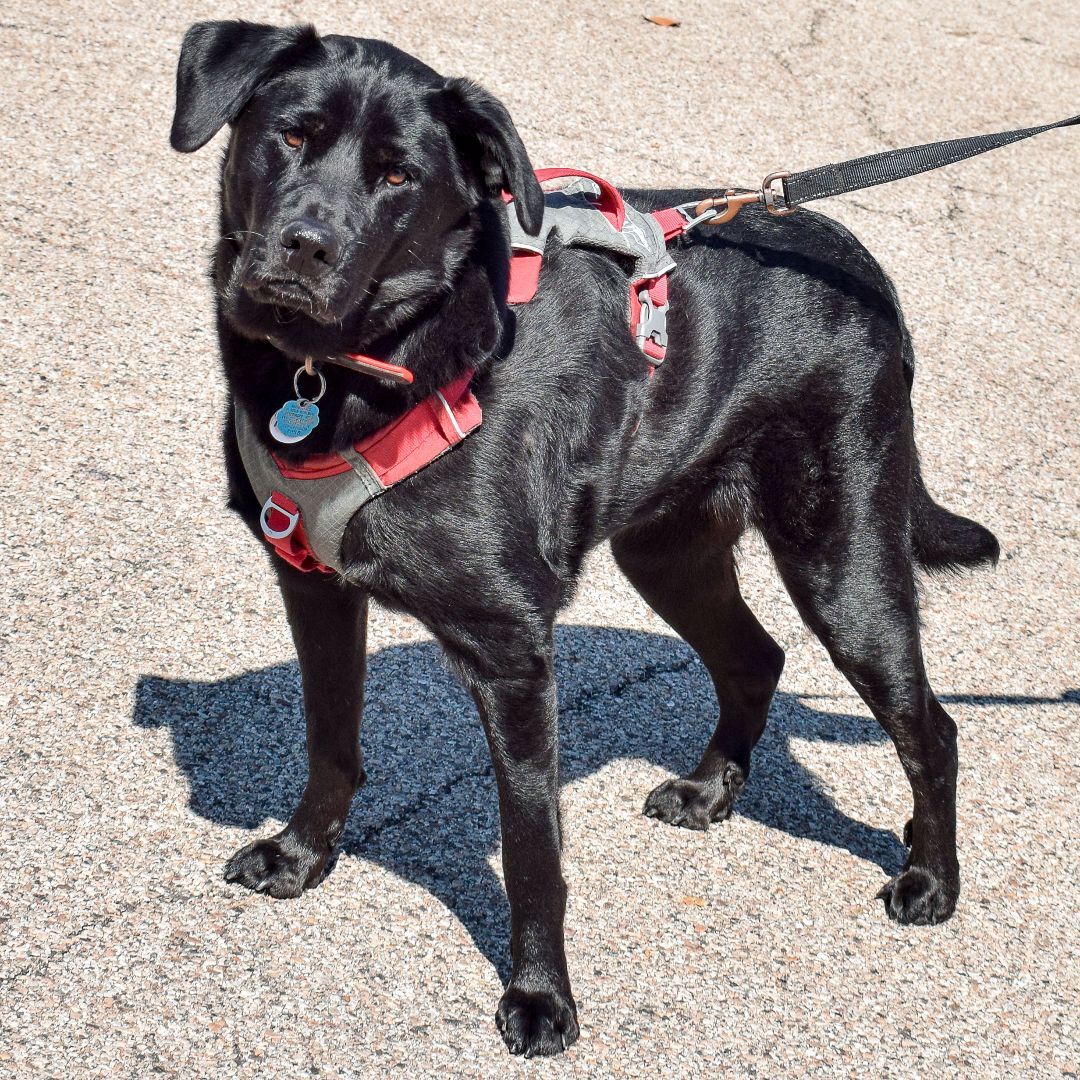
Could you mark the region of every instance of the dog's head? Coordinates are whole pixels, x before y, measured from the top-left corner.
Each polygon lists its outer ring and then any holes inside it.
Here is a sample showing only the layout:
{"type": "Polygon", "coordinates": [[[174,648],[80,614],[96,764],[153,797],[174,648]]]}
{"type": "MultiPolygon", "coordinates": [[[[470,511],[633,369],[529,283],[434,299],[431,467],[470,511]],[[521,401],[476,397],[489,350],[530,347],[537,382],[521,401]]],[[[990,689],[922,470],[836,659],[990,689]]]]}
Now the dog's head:
{"type": "Polygon", "coordinates": [[[244,336],[269,339],[291,356],[326,355],[350,349],[372,326],[382,333],[404,323],[450,289],[475,240],[477,206],[509,190],[522,226],[534,235],[539,229],[544,202],[523,144],[505,108],[484,90],[465,80],[444,78],[416,59],[383,42],[338,36],[320,37],[312,27],[283,28],[239,22],[212,22],[193,25],[184,39],[177,75],[177,101],[170,142],[179,152],[197,151],[228,123],[233,127],[223,166],[221,239],[214,266],[223,317],[244,336]]]}

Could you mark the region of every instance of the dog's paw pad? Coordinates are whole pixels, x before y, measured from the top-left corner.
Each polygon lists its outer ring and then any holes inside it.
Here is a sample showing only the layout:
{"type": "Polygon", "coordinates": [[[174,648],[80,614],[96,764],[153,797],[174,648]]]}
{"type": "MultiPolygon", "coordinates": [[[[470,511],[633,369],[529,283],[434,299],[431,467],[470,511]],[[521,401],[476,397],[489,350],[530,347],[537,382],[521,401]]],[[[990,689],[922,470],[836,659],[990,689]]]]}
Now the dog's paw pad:
{"type": "Polygon", "coordinates": [[[712,822],[722,821],[729,817],[734,801],[745,782],[742,772],[734,766],[729,766],[719,784],[711,785],[688,779],[676,779],[665,781],[650,793],[646,800],[643,812],[648,817],[656,818],[669,824],[700,831],[706,830],[712,822]]]}
{"type": "Polygon", "coordinates": [[[507,1047],[512,1054],[523,1054],[526,1058],[559,1054],[575,1042],[579,1034],[575,1003],[567,992],[529,991],[510,986],[503,995],[495,1017],[497,1027],[507,1047]]]}
{"type": "Polygon", "coordinates": [[[906,869],[886,885],[876,894],[876,898],[883,900],[888,917],[899,923],[910,925],[933,925],[944,921],[952,915],[956,905],[959,889],[958,884],[950,884],[924,867],[913,866],[906,869]]]}
{"type": "Polygon", "coordinates": [[[328,854],[320,855],[299,844],[283,842],[281,838],[275,837],[250,843],[235,853],[227,863],[224,874],[226,881],[278,898],[295,898],[322,879],[328,854]]]}

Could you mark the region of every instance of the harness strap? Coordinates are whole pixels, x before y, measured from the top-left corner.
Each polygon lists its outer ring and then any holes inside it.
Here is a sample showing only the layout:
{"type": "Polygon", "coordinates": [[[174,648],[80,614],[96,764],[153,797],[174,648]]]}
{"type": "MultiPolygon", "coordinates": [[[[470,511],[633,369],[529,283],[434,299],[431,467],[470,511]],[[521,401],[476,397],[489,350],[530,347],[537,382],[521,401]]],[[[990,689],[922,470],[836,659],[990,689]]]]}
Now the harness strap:
{"type": "MultiPolygon", "coordinates": [[[[507,299],[509,305],[527,304],[537,292],[546,246],[551,236],[557,236],[564,245],[588,248],[623,258],[628,273],[627,314],[631,336],[648,359],[650,376],[667,353],[668,274],[675,266],[666,245],[678,230],[657,215],[644,213],[626,204],[616,187],[592,173],[577,169],[554,168],[535,171],[545,195],[545,213],[538,236],[527,235],[513,216],[509,220],[512,253],[507,299]]],[[[679,215],[680,226],[685,228],[688,218],[679,215]]],[[[506,192],[503,197],[508,202],[513,198],[506,192]]]]}
{"type": "Polygon", "coordinates": [[[665,244],[673,239],[687,231],[690,220],[680,207],[672,207],[652,212],[652,216],[658,223],[662,231],[665,244]]]}
{"type": "Polygon", "coordinates": [[[537,291],[543,259],[543,253],[525,250],[514,250],[510,262],[507,301],[508,305],[519,305],[529,302],[537,291]]]}
{"type": "Polygon", "coordinates": [[[378,431],[340,452],[314,455],[298,463],[285,462],[267,448],[238,401],[234,403],[235,429],[243,464],[255,495],[261,503],[260,526],[266,540],[282,558],[302,571],[342,572],[341,543],[349,521],[360,508],[396,484],[417,473],[461,441],[482,422],[482,409],[470,389],[473,372],[468,371],[378,431]]]}

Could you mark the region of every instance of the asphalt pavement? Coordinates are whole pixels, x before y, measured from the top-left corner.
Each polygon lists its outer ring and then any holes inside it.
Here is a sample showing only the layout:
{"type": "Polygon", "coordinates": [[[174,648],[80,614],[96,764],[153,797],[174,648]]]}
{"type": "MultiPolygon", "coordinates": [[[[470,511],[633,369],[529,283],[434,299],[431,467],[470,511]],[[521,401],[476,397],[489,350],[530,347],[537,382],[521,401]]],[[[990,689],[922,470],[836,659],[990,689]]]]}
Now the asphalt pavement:
{"type": "Polygon", "coordinates": [[[740,561],[746,599],[789,656],[750,782],[731,820],[703,835],[670,828],[639,813],[650,788],[694,763],[713,726],[713,703],[703,668],[597,552],[559,632],[569,957],[583,1035],[567,1056],[548,1062],[510,1059],[491,1021],[507,966],[495,791],[473,707],[415,621],[374,612],[364,744],[369,772],[332,875],[301,900],[277,902],[224,883],[221,867],[235,848],[285,822],[304,784],[303,729],[296,664],[265,556],[226,509],[217,434],[224,403],[204,268],[215,225],[215,178],[222,140],[187,158],[167,148],[178,41],[194,19],[237,16],[389,39],[444,72],[474,77],[506,101],[537,166],[575,165],[625,184],[749,184],[776,168],[796,169],[901,145],[1046,122],[1080,111],[1080,31],[1074,2],[927,2],[537,3],[194,4],[9,0],[0,19],[1,340],[4,411],[0,719],[0,1074],[15,1077],[729,1076],[734,1077],[1076,1077],[1080,1071],[1080,908],[1077,613],[1080,594],[1076,177],[1080,171],[1080,131],[1058,131],[963,165],[822,205],[866,242],[896,281],[917,346],[914,411],[925,477],[938,500],[991,526],[1005,550],[997,570],[928,581],[922,593],[930,678],[960,726],[960,907],[948,925],[924,929],[892,926],[872,896],[900,864],[910,794],[892,747],[795,614],[759,541],[748,537],[740,561]],[[680,27],[653,26],[642,14],[676,17],[680,27]]]}

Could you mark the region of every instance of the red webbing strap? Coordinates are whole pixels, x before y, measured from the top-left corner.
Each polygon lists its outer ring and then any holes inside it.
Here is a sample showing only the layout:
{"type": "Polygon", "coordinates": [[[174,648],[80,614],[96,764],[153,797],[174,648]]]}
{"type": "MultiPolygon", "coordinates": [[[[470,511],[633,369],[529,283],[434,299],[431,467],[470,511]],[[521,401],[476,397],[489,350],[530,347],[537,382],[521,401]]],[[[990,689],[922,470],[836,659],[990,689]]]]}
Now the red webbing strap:
{"type": "MultiPolygon", "coordinates": [[[[655,308],[665,308],[668,302],[668,281],[667,274],[657,278],[632,283],[630,289],[630,315],[632,327],[637,327],[641,318],[641,304],[638,294],[643,286],[647,288],[649,298],[655,308]]],[[[678,207],[671,207],[652,212],[651,215],[662,230],[664,241],[668,243],[686,232],[688,220],[678,207]]],[[[667,350],[665,346],[648,338],[642,345],[643,351],[651,358],[660,363],[665,359],[667,350]]],[[[649,371],[650,379],[655,372],[655,365],[650,365],[649,371]]]]}
{"type": "Polygon", "coordinates": [[[288,479],[308,480],[319,479],[348,472],[351,466],[337,453],[314,454],[298,463],[291,463],[271,451],[273,459],[281,475],[288,479]]]}
{"type": "Polygon", "coordinates": [[[450,448],[458,443],[481,423],[483,413],[470,388],[473,371],[469,369],[459,377],[385,427],[357,443],[354,448],[365,460],[384,487],[389,487],[421,470],[450,448]]]}
{"type": "Polygon", "coordinates": [[[512,252],[509,270],[509,283],[507,301],[508,305],[523,304],[532,300],[537,290],[543,257],[541,253],[523,250],[512,252]]]}
{"type": "Polygon", "coordinates": [[[319,562],[310,546],[300,515],[300,509],[294,501],[275,490],[264,508],[262,518],[265,539],[274,549],[277,555],[302,572],[319,571],[328,574],[335,573],[332,569],[319,562]],[[270,533],[265,529],[269,525],[270,533]],[[286,535],[270,535],[274,533],[286,535]]]}
{"type": "Polygon", "coordinates": [[[665,243],[686,232],[687,219],[678,208],[668,208],[652,212],[651,216],[656,220],[663,232],[665,243]]]}

